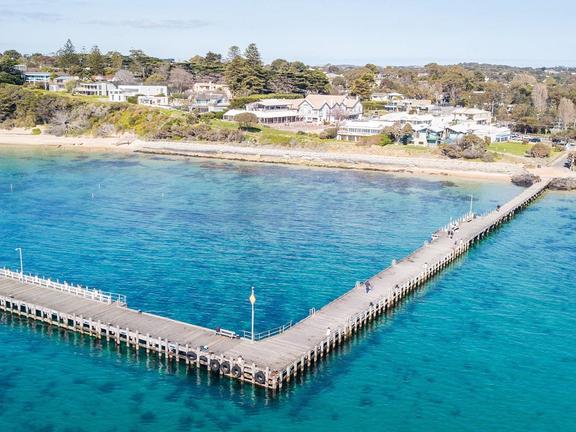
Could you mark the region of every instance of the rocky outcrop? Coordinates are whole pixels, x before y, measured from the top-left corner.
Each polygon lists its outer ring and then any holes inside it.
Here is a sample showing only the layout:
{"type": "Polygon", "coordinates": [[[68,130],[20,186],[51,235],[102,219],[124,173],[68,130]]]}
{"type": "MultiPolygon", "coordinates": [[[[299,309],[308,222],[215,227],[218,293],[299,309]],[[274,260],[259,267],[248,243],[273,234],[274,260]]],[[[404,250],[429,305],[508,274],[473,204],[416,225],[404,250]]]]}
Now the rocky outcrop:
{"type": "Polygon", "coordinates": [[[556,190],[569,191],[576,190],[576,177],[570,177],[568,178],[556,178],[551,181],[549,185],[549,189],[556,190]]]}
{"type": "Polygon", "coordinates": [[[540,177],[530,173],[522,173],[512,176],[511,179],[512,183],[519,186],[529,187],[533,185],[533,184],[538,182],[542,179],[540,177]]]}

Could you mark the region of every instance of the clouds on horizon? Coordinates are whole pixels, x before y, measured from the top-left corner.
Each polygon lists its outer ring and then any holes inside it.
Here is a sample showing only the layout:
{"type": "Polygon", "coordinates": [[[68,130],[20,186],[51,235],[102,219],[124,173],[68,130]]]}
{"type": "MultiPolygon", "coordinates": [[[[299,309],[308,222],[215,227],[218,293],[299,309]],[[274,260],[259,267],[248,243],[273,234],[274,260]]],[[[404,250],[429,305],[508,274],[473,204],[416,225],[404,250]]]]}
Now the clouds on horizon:
{"type": "MultiPolygon", "coordinates": [[[[156,19],[145,18],[141,19],[109,20],[100,19],[84,20],[80,24],[108,27],[114,27],[138,29],[160,29],[183,30],[188,30],[211,26],[213,23],[209,21],[198,19],[156,19]]],[[[62,14],[37,11],[27,11],[2,9],[0,12],[0,21],[14,20],[17,19],[24,22],[37,21],[43,22],[48,21],[54,22],[57,21],[71,21],[62,14]]]]}

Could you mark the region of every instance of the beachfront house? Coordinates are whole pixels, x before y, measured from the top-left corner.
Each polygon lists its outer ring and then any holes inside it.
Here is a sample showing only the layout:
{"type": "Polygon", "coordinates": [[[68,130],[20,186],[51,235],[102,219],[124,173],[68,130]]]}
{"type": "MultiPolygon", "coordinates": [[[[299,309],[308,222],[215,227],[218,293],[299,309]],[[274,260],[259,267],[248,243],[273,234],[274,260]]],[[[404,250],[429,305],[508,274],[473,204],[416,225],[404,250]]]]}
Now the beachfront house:
{"type": "Polygon", "coordinates": [[[82,82],[78,83],[73,92],[77,94],[89,96],[98,96],[107,97],[111,91],[116,90],[116,86],[112,83],[101,81],[103,82],[82,82]]]}
{"type": "Polygon", "coordinates": [[[66,84],[69,82],[74,82],[79,80],[79,77],[66,75],[62,75],[57,77],[53,79],[49,85],[49,91],[53,91],[58,92],[67,90],[66,89],[66,84]]]}
{"type": "Polygon", "coordinates": [[[336,123],[345,120],[361,119],[363,112],[363,106],[359,98],[342,95],[309,95],[298,105],[298,111],[303,120],[308,123],[314,123],[318,124],[327,123],[336,123]]]}
{"type": "Polygon", "coordinates": [[[450,143],[457,142],[463,138],[466,134],[472,134],[484,139],[488,139],[492,142],[503,142],[510,141],[512,133],[509,127],[499,127],[489,124],[484,124],[464,123],[448,126],[446,128],[444,134],[444,142],[450,143]]]}
{"type": "Polygon", "coordinates": [[[144,105],[154,107],[162,107],[166,108],[169,107],[169,100],[168,96],[160,95],[161,96],[139,95],[137,98],[137,103],[140,105],[144,105]]]}
{"type": "Polygon", "coordinates": [[[271,124],[278,123],[283,123],[304,122],[321,124],[324,123],[334,123],[349,119],[358,119],[362,117],[363,108],[359,99],[346,96],[322,95],[309,95],[304,98],[298,99],[263,99],[246,105],[246,109],[242,110],[235,109],[224,114],[224,120],[233,120],[236,115],[240,113],[247,112],[254,113],[261,123],[271,124]]]}
{"type": "Polygon", "coordinates": [[[196,94],[190,97],[192,102],[189,107],[191,111],[206,112],[222,112],[228,109],[230,105],[229,97],[224,93],[218,93],[208,92],[206,93],[196,94]]]}
{"type": "Polygon", "coordinates": [[[129,97],[144,96],[168,96],[168,88],[164,85],[119,85],[117,88],[109,92],[108,97],[111,102],[126,102],[129,97]]]}

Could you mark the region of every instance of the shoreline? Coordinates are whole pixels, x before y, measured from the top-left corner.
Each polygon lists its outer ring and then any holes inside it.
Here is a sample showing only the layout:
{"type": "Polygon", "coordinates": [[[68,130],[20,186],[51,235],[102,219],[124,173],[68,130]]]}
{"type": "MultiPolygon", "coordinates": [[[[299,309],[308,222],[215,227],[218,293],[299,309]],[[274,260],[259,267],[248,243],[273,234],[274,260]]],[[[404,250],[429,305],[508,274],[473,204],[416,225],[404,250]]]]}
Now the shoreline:
{"type": "Polygon", "coordinates": [[[525,171],[525,167],[519,164],[487,162],[476,162],[436,158],[388,156],[360,152],[352,153],[329,151],[318,151],[294,148],[288,149],[273,147],[245,146],[240,144],[191,142],[157,141],[146,141],[129,137],[101,138],[80,136],[76,137],[59,137],[51,135],[33,135],[29,133],[17,131],[0,131],[0,145],[15,148],[44,148],[61,149],[67,151],[109,152],[151,154],[178,157],[214,159],[289,165],[318,168],[349,169],[408,175],[452,177],[485,180],[502,180],[509,181],[511,175],[525,171]]]}

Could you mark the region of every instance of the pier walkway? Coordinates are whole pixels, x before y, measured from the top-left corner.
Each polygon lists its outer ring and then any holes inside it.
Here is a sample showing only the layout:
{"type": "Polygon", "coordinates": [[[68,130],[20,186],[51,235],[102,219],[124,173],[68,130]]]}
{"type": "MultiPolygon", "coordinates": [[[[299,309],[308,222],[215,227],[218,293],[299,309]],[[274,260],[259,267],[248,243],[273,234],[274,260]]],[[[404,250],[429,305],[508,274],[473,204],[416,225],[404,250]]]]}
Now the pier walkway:
{"type": "Polygon", "coordinates": [[[332,350],[343,343],[368,323],[390,310],[401,300],[447,266],[490,232],[509,219],[539,196],[547,187],[551,180],[542,180],[524,191],[499,208],[483,215],[466,215],[451,226],[445,227],[437,232],[418,250],[369,279],[369,292],[364,285],[354,288],[281,333],[258,341],[218,334],[214,330],[150,314],[129,308],[125,297],[86,288],[59,283],[0,269],[0,309],[52,325],[144,350],[149,354],[184,362],[191,366],[203,367],[213,372],[272,389],[277,389],[315,365],[332,350]]]}

